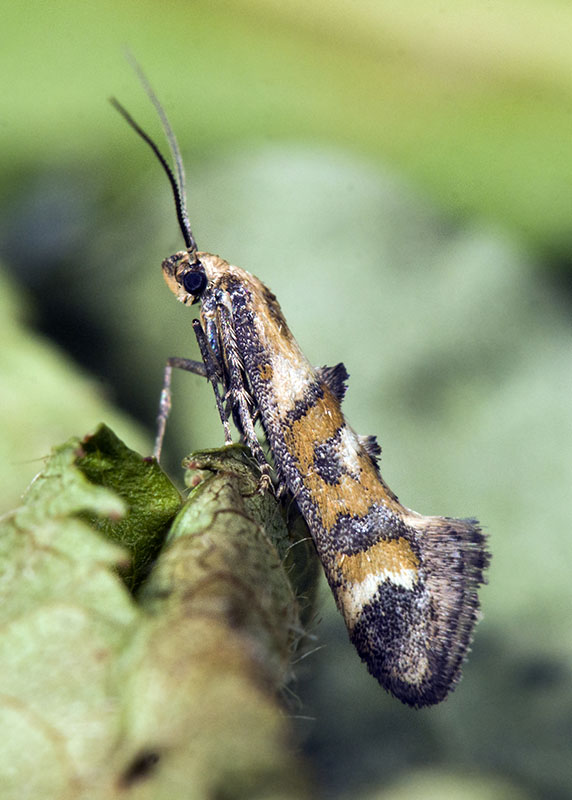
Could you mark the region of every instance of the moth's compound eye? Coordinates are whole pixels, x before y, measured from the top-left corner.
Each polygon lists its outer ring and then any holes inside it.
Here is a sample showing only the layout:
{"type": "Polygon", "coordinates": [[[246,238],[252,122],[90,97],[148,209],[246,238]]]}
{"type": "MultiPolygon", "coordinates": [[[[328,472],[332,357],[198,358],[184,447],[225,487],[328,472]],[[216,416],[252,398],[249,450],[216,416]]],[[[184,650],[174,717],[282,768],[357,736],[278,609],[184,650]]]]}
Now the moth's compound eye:
{"type": "Polygon", "coordinates": [[[194,296],[200,295],[206,287],[207,283],[207,278],[203,270],[199,271],[190,271],[183,275],[181,282],[186,292],[194,296]]]}

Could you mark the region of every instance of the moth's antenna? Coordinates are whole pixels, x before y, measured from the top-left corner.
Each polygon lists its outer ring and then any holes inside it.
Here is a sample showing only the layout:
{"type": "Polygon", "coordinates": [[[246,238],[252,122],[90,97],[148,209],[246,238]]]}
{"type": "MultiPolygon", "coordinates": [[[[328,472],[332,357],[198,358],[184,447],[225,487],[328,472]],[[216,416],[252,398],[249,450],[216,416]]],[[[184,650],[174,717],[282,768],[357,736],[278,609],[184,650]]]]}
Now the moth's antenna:
{"type": "MultiPolygon", "coordinates": [[[[165,134],[168,141],[172,157],[175,164],[181,198],[182,198],[183,209],[186,216],[186,180],[183,162],[176,137],[165,112],[148,79],[143,70],[130,50],[126,49],[126,56],[137,76],[145,92],[153,104],[159,116],[165,134]]],[[[187,227],[189,227],[188,222],[187,217],[187,227]]]]}
{"type": "Polygon", "coordinates": [[[172,188],[175,203],[178,222],[188,251],[192,254],[196,253],[198,248],[191,230],[186,208],[185,195],[185,179],[182,161],[176,138],[174,134],[163,109],[142,72],[133,59],[134,66],[146,92],[152,101],[159,114],[177,168],[178,182],[171,168],[156,144],[151,138],[138,124],[116,98],[110,98],[110,102],[132,128],[148,145],[153,151],[166,173],[172,188]]]}

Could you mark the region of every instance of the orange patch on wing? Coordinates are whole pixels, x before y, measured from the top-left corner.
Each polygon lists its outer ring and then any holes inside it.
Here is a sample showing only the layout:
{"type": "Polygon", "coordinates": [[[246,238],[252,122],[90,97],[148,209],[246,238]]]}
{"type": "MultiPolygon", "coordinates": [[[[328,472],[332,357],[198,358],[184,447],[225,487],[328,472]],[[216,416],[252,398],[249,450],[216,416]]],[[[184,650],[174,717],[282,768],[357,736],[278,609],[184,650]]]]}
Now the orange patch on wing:
{"type": "MultiPolygon", "coordinates": [[[[310,491],[312,498],[319,510],[323,526],[327,531],[332,528],[341,514],[356,516],[365,516],[373,503],[379,503],[400,516],[405,511],[395,496],[381,479],[369,456],[361,446],[357,446],[357,456],[359,464],[359,475],[344,473],[337,484],[327,483],[314,469],[314,451],[315,445],[333,437],[346,424],[338,402],[329,388],[323,384],[324,395],[300,418],[291,424],[285,431],[286,446],[298,463],[301,476],[305,487],[310,491]]],[[[340,454],[343,463],[343,450],[340,454]]]]}
{"type": "Polygon", "coordinates": [[[386,572],[398,574],[407,570],[417,570],[419,566],[419,559],[413,551],[409,542],[403,537],[389,540],[381,540],[366,550],[350,555],[338,553],[336,557],[337,565],[345,580],[351,583],[362,583],[368,576],[386,572]]]}
{"type": "Polygon", "coordinates": [[[372,504],[377,503],[384,506],[394,513],[400,516],[404,513],[404,509],[381,479],[366,454],[359,454],[360,470],[357,478],[349,474],[342,475],[336,485],[329,484],[316,472],[309,472],[303,479],[305,486],[310,490],[313,499],[319,509],[324,527],[328,532],[335,524],[340,514],[345,514],[360,517],[365,517],[369,511],[372,504]]]}
{"type": "Polygon", "coordinates": [[[285,434],[286,445],[299,464],[302,477],[311,470],[314,460],[314,446],[332,437],[345,423],[344,419],[336,399],[327,387],[323,385],[324,393],[323,397],[318,399],[315,404],[308,409],[303,416],[296,420],[286,429],[285,434]]]}

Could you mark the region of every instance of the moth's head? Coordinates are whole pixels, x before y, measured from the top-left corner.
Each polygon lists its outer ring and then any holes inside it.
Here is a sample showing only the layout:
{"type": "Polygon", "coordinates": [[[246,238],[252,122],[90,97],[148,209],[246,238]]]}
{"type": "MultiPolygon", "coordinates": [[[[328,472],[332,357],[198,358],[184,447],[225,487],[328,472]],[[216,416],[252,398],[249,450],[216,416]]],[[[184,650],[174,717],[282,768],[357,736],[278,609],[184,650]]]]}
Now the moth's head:
{"type": "Polygon", "coordinates": [[[195,252],[181,251],[162,261],[163,276],[167,284],[178,300],[186,305],[193,304],[200,300],[208,284],[208,280],[204,265],[203,265],[195,252]]]}

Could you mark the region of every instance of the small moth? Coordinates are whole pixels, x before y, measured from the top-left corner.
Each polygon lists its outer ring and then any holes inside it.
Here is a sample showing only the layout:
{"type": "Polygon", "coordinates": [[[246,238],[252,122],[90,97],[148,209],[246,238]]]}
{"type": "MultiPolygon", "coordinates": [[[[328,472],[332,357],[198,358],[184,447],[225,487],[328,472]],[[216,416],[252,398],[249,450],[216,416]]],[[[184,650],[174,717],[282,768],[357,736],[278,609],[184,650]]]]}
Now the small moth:
{"type": "Polygon", "coordinates": [[[374,437],[357,435],[346,421],[341,409],[348,376],[344,365],[316,368],[308,362],[289,329],[274,294],[255,276],[215,255],[198,250],[186,212],[184,171],[177,141],[160,104],[141,71],[136,67],[145,89],[158,112],[172,152],[177,177],[153,141],[114,98],[111,103],[155,153],[167,175],[173,191],[178,221],[187,248],[162,261],[163,277],[179,301],[186,305],[200,304],[200,319],[192,320],[203,363],[180,358],[168,359],[161,399],[155,455],[159,458],[170,402],[171,369],[182,368],[207,378],[211,382],[227,445],[232,442],[230,417],[260,466],[264,481],[269,483],[271,471],[255,431],[255,422],[259,422],[271,451],[279,486],[288,490],[295,499],[311,533],[329,583],[353,644],[372,675],[390,692],[405,703],[419,708],[442,701],[458,681],[479,613],[477,591],[489,561],[484,536],[475,520],[422,515],[403,506],[382,479],[378,466],[380,449],[374,437]]]}

